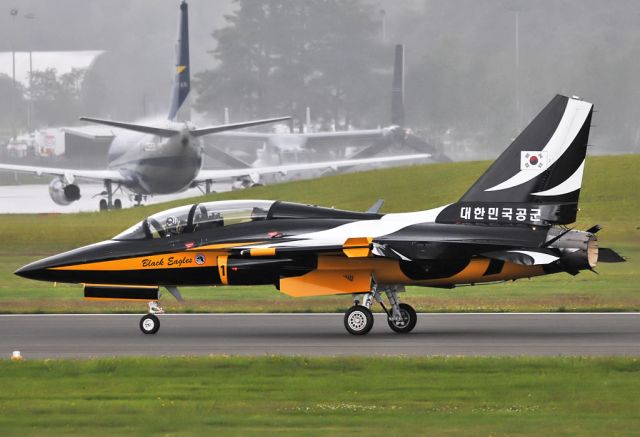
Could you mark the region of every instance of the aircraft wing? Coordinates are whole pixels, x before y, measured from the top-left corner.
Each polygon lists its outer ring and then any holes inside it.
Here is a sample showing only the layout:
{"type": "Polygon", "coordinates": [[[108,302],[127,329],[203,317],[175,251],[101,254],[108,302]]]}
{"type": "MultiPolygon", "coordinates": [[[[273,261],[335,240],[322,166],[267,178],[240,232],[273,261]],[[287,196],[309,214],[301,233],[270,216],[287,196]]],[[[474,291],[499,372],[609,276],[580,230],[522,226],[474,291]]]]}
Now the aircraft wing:
{"type": "Polygon", "coordinates": [[[194,182],[200,182],[233,179],[243,177],[250,177],[255,180],[259,179],[259,175],[272,174],[281,174],[285,175],[290,172],[320,169],[331,169],[333,170],[344,167],[351,167],[359,165],[399,162],[409,162],[417,160],[429,158],[431,154],[413,154],[406,155],[347,160],[310,163],[305,163],[275,166],[245,168],[235,169],[201,170],[194,182]]]}
{"type": "Polygon", "coordinates": [[[110,180],[114,182],[124,182],[125,180],[124,176],[119,172],[114,170],[93,170],[71,169],[20,165],[4,164],[0,163],[0,171],[9,171],[34,174],[38,176],[44,175],[59,176],[65,177],[68,180],[72,180],[76,178],[91,181],[99,181],[110,180]]]}
{"type": "Polygon", "coordinates": [[[368,145],[368,143],[385,135],[382,129],[372,129],[370,130],[361,130],[347,131],[289,134],[245,132],[227,132],[211,135],[209,139],[213,145],[224,147],[240,144],[261,147],[265,142],[269,142],[275,146],[284,149],[290,148],[290,145],[298,145],[302,147],[310,148],[326,146],[339,146],[354,145],[358,143],[365,143],[362,145],[368,145]]]}
{"type": "Polygon", "coordinates": [[[88,125],[90,126],[64,127],[63,126],[62,131],[68,134],[92,140],[108,140],[113,139],[115,135],[112,128],[103,126],[94,126],[88,125]]]}

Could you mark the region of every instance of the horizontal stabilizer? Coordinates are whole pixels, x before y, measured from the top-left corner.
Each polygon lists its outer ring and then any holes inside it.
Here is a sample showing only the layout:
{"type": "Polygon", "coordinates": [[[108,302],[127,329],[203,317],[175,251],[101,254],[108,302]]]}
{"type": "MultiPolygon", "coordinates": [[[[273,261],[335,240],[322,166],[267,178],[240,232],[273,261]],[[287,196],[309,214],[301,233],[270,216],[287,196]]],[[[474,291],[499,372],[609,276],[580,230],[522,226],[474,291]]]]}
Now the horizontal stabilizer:
{"type": "Polygon", "coordinates": [[[181,131],[171,129],[161,128],[150,126],[109,120],[84,117],[80,117],[80,120],[101,124],[118,128],[128,130],[164,137],[170,137],[179,133],[181,131]]]}
{"type": "Polygon", "coordinates": [[[220,132],[239,129],[265,124],[273,123],[292,119],[289,115],[285,117],[282,117],[258,120],[214,126],[196,129],[190,131],[191,135],[195,137],[212,134],[220,132]]]}
{"type": "Polygon", "coordinates": [[[206,144],[204,150],[207,155],[216,160],[233,168],[250,168],[251,165],[243,161],[213,145],[206,144]]]}
{"type": "Polygon", "coordinates": [[[608,248],[598,248],[598,262],[609,263],[615,263],[626,262],[626,258],[623,257],[616,252],[612,249],[608,248]]]}

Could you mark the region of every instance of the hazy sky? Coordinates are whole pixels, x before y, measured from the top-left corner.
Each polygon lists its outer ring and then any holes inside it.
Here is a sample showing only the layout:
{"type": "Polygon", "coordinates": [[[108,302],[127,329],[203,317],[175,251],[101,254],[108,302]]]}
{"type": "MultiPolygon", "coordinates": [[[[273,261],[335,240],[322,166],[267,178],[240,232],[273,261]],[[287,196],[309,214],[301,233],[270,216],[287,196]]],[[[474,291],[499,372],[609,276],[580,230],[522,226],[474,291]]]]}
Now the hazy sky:
{"type": "MultiPolygon", "coordinates": [[[[517,117],[523,125],[556,93],[579,94],[597,105],[595,136],[611,150],[640,150],[640,88],[636,85],[640,64],[640,0],[541,0],[533,2],[509,0],[371,0],[379,16],[385,11],[387,41],[407,43],[408,120],[422,127],[435,123],[457,125],[462,119],[469,132],[494,129],[503,121],[514,129],[503,129],[500,135],[514,135],[517,117]],[[519,69],[516,75],[515,15],[519,18],[519,69]],[[515,103],[517,87],[521,104],[517,112],[515,103]]],[[[107,50],[101,58],[108,68],[103,78],[110,88],[111,103],[122,111],[112,116],[122,118],[140,115],[143,98],[154,109],[165,111],[173,72],[178,0],[0,0],[0,51],[10,50],[12,46],[19,50],[107,50]],[[9,15],[12,8],[19,9],[16,17],[9,15]]],[[[234,11],[232,0],[190,0],[191,60],[193,73],[215,66],[210,52],[216,45],[210,33],[225,24],[224,15],[234,11]]],[[[374,90],[386,99],[388,90],[374,90]]]]}

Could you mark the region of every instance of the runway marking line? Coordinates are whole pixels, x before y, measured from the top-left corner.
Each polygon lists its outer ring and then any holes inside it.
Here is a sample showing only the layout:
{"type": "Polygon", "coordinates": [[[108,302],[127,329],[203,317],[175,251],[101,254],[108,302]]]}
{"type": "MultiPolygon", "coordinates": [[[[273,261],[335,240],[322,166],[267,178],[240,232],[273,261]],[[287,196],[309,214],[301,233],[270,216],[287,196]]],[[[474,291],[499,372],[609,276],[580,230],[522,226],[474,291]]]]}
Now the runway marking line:
{"type": "MultiPolygon", "coordinates": [[[[538,313],[534,312],[516,313],[508,313],[500,312],[496,313],[483,312],[479,313],[417,313],[426,317],[431,316],[503,316],[522,316],[526,315],[545,316],[583,316],[587,315],[618,316],[624,315],[631,316],[639,316],[640,312],[560,312],[538,313]]],[[[223,317],[236,316],[263,316],[267,317],[286,316],[343,316],[343,313],[330,313],[169,313],[159,315],[162,317],[177,317],[200,316],[223,317]]],[[[145,313],[141,312],[139,313],[78,313],[62,314],[58,313],[46,314],[0,314],[0,318],[13,317],[75,317],[98,316],[104,317],[119,316],[124,316],[135,317],[145,313]]],[[[382,313],[374,313],[382,316],[385,315],[382,313]]]]}

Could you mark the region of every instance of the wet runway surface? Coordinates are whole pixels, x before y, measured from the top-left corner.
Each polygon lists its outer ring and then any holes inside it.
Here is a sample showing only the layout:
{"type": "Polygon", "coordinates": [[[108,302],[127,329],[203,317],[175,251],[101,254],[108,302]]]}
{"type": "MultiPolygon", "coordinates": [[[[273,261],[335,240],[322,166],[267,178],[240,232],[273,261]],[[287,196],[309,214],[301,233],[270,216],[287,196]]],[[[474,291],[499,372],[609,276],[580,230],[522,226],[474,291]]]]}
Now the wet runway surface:
{"type": "Polygon", "coordinates": [[[26,358],[87,357],[135,355],[198,355],[221,354],[254,355],[273,354],[296,355],[636,355],[640,355],[640,313],[555,313],[551,314],[419,314],[418,323],[414,331],[406,336],[391,332],[383,315],[377,314],[372,332],[364,337],[352,336],[344,330],[342,314],[173,314],[160,315],[161,329],[156,335],[143,335],[139,329],[140,315],[0,315],[0,358],[8,358],[13,350],[20,350],[26,358]]]}
{"type": "MultiPolygon", "coordinates": [[[[68,205],[58,205],[49,197],[48,185],[28,185],[0,186],[0,213],[68,213],[94,211],[98,211],[100,197],[95,196],[103,191],[102,185],[92,184],[81,184],[81,199],[68,205]]],[[[143,204],[154,204],[173,200],[200,196],[202,193],[197,187],[183,192],[167,195],[149,196],[143,204]]],[[[132,207],[135,203],[128,195],[119,192],[113,197],[121,200],[125,208],[132,207]]],[[[213,184],[212,189],[217,192],[229,191],[231,187],[229,183],[213,184]]]]}

